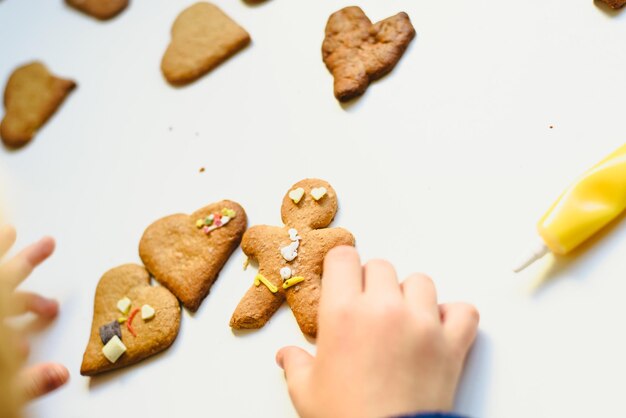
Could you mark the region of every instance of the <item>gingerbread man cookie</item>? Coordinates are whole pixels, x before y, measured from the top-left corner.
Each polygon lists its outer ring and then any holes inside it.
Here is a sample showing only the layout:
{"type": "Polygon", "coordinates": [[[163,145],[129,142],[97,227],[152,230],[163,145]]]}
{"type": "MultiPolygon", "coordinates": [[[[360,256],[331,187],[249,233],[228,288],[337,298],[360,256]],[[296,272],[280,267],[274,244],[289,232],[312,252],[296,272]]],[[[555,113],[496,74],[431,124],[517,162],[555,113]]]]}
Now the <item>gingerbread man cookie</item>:
{"type": "Polygon", "coordinates": [[[324,257],[329,250],[340,245],[354,245],[354,238],[350,232],[342,228],[327,228],[335,216],[338,206],[336,193],[328,182],[317,179],[305,179],[295,184],[284,197],[281,209],[281,215],[284,226],[280,227],[261,225],[250,228],[244,235],[242,241],[242,249],[247,256],[258,261],[259,269],[253,284],[239,303],[230,320],[230,326],[235,329],[254,329],[262,327],[286,299],[295,316],[302,333],[315,338],[317,331],[317,318],[318,306],[321,289],[321,280],[324,257]]]}

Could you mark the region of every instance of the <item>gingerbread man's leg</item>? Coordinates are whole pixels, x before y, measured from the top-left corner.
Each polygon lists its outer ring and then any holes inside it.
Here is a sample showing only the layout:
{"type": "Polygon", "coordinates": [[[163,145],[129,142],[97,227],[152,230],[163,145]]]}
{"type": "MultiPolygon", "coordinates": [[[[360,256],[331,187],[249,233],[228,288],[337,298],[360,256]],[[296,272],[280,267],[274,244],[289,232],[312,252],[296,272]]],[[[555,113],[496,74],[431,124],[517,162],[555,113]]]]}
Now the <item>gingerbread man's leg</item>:
{"type": "Polygon", "coordinates": [[[284,292],[280,288],[276,293],[272,293],[263,283],[258,286],[252,285],[239,303],[232,316],[230,322],[230,326],[235,329],[255,329],[263,327],[266,323],[281,305],[285,299],[284,292]]]}

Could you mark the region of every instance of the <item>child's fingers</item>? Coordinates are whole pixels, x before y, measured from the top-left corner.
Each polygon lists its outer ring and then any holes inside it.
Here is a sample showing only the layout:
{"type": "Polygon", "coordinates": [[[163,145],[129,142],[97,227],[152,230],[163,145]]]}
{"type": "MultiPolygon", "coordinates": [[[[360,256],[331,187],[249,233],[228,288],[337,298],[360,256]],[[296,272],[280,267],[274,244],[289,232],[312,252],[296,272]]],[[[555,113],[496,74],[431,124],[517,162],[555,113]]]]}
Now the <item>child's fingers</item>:
{"type": "Polygon", "coordinates": [[[404,298],[408,306],[415,314],[420,315],[427,313],[435,318],[439,318],[439,309],[437,303],[437,294],[435,286],[432,279],[427,275],[420,273],[414,273],[405,279],[401,285],[404,298]]]}
{"type": "Polygon", "coordinates": [[[28,292],[14,292],[12,299],[12,305],[9,310],[9,316],[21,315],[27,312],[32,312],[43,318],[52,319],[58,314],[59,305],[55,300],[49,299],[34,293],[28,292]]]}
{"type": "Polygon", "coordinates": [[[343,306],[350,302],[354,297],[362,293],[362,269],[360,259],[357,251],[353,247],[347,246],[340,246],[334,248],[329,251],[324,260],[324,266],[322,284],[322,292],[320,304],[320,310],[331,310],[339,306],[343,306]]]}
{"type": "Polygon", "coordinates": [[[396,272],[393,266],[388,261],[377,259],[368,262],[364,267],[364,293],[373,295],[379,300],[391,298],[394,299],[400,299],[401,295],[401,291],[399,285],[396,272]]]}
{"type": "Polygon", "coordinates": [[[455,303],[441,304],[439,307],[444,327],[444,332],[447,337],[464,355],[469,349],[476,337],[479,320],[479,314],[476,308],[472,304],[460,303],[455,303]]]}
{"type": "Polygon", "coordinates": [[[30,275],[34,268],[51,255],[54,250],[55,244],[54,240],[49,237],[44,237],[39,241],[25,248],[15,256],[0,267],[0,280],[4,281],[9,287],[15,288],[25,279],[30,275]]]}
{"type": "Polygon", "coordinates": [[[16,231],[14,227],[10,225],[2,225],[0,228],[0,259],[8,252],[15,242],[16,238],[16,231]]]}
{"type": "Polygon", "coordinates": [[[44,395],[58,388],[66,383],[69,379],[69,373],[66,367],[59,364],[51,363],[46,363],[33,366],[25,370],[20,374],[18,383],[20,392],[24,399],[31,400],[44,395]]]}
{"type": "Polygon", "coordinates": [[[291,346],[281,348],[277,353],[276,358],[277,363],[284,371],[290,395],[294,404],[298,405],[302,403],[302,397],[309,396],[306,389],[311,369],[313,365],[314,358],[307,352],[299,347],[291,346]]]}

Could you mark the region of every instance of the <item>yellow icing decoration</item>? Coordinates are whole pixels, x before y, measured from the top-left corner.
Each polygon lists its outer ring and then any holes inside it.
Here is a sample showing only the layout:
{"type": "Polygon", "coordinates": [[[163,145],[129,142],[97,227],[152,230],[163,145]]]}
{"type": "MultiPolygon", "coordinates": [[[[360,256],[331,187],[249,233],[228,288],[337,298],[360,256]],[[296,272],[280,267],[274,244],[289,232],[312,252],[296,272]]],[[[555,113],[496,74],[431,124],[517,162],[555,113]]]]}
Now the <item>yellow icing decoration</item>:
{"type": "Polygon", "coordinates": [[[284,281],[283,285],[283,289],[287,289],[305,280],[305,278],[301,276],[294,276],[296,277],[292,277],[284,281]]]}
{"type": "Polygon", "coordinates": [[[261,282],[262,283],[271,291],[269,292],[276,293],[279,289],[270,282],[262,275],[261,274],[257,274],[254,280],[254,282],[255,286],[259,286],[261,282]]]}
{"type": "Polygon", "coordinates": [[[250,258],[246,257],[243,263],[243,269],[244,271],[247,270],[247,269],[249,265],[249,259],[250,258]]]}
{"type": "Polygon", "coordinates": [[[202,228],[204,225],[204,220],[200,219],[198,219],[195,224],[197,228],[202,228]]]}
{"type": "Polygon", "coordinates": [[[228,208],[224,208],[221,210],[221,214],[224,216],[228,216],[229,218],[233,218],[236,216],[236,212],[233,210],[228,208]]]}

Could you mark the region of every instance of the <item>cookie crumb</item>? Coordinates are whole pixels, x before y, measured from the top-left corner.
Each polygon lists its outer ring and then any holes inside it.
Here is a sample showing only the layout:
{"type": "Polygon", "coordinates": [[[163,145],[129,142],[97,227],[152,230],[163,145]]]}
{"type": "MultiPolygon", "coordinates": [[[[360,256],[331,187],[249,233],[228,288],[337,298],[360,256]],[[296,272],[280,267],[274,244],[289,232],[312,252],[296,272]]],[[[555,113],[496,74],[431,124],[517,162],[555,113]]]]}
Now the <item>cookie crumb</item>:
{"type": "Polygon", "coordinates": [[[205,167],[201,167],[199,170],[200,174],[201,173],[205,172],[205,167]]]}
{"type": "Polygon", "coordinates": [[[550,124],[549,129],[553,129],[554,127],[555,126],[551,125],[550,124]]]}

